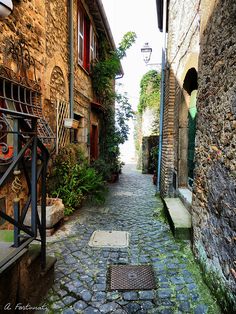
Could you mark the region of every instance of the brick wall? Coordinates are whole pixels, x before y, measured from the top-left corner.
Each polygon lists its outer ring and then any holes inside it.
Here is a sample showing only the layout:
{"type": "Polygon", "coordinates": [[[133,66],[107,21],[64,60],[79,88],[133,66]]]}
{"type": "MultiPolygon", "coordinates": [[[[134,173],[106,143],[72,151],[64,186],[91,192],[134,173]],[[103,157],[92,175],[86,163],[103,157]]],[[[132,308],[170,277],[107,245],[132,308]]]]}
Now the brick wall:
{"type": "Polygon", "coordinates": [[[165,105],[163,121],[163,135],[162,154],[161,177],[161,193],[163,196],[170,195],[172,190],[172,178],[174,166],[173,161],[174,163],[174,114],[175,92],[175,77],[172,71],[166,71],[165,86],[165,105]]]}

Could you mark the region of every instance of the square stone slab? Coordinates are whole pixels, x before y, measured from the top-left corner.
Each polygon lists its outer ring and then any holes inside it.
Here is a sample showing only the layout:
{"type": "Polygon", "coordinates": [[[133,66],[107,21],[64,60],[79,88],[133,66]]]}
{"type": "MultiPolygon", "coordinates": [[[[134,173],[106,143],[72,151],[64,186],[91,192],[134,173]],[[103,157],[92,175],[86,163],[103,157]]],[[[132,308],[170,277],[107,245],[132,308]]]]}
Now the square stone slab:
{"type": "Polygon", "coordinates": [[[100,247],[119,248],[123,248],[128,247],[129,243],[129,233],[124,231],[104,231],[98,230],[94,232],[93,233],[88,244],[92,247],[100,247]]]}
{"type": "Polygon", "coordinates": [[[121,291],[128,290],[149,290],[156,289],[155,276],[151,265],[112,265],[109,270],[108,281],[108,288],[110,291],[117,290],[121,291]]]}

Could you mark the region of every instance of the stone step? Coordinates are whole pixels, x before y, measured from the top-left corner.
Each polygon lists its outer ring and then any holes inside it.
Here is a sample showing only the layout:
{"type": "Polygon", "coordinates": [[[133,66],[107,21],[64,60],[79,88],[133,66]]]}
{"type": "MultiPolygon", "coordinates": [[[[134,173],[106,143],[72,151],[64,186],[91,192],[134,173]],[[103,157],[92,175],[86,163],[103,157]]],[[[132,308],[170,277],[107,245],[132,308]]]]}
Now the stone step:
{"type": "Polygon", "coordinates": [[[31,244],[28,249],[21,250],[18,256],[14,257],[14,263],[9,264],[9,267],[5,267],[4,271],[0,275],[0,310],[1,308],[1,304],[11,303],[12,307],[14,308],[16,304],[29,304],[32,306],[38,306],[46,295],[53,283],[54,275],[54,266],[56,261],[55,257],[47,256],[45,269],[41,270],[40,246],[37,244],[31,244]]]}
{"type": "Polygon", "coordinates": [[[166,206],[167,212],[167,216],[172,230],[175,237],[178,239],[191,240],[192,228],[191,216],[190,214],[182,202],[179,198],[164,198],[164,201],[166,206]]]}

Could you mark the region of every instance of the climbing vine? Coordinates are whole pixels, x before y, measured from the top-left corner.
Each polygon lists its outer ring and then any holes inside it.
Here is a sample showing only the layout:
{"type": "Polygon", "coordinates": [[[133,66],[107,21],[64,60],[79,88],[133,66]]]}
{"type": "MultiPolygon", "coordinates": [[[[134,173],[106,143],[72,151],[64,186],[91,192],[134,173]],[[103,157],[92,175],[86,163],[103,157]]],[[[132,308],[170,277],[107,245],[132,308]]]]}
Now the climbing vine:
{"type": "Polygon", "coordinates": [[[91,73],[93,89],[96,96],[100,103],[102,103],[105,108],[104,119],[104,133],[101,138],[103,142],[101,154],[104,160],[110,164],[111,168],[111,171],[115,172],[119,171],[119,145],[125,142],[128,138],[129,128],[127,122],[133,115],[130,103],[129,105],[127,96],[116,93],[114,84],[114,80],[116,76],[122,73],[120,62],[126,55],[126,51],[130,48],[135,41],[137,35],[133,32],[127,32],[124,36],[118,48],[114,51],[108,51],[106,45],[101,45],[100,56],[100,61],[93,64],[91,73]],[[115,101],[118,104],[116,109],[114,105],[115,101]]]}
{"type": "MultiPolygon", "coordinates": [[[[138,160],[137,165],[138,169],[142,169],[142,132],[143,132],[142,128],[143,114],[147,108],[152,109],[152,114],[154,118],[150,127],[152,135],[159,135],[159,120],[160,98],[160,92],[161,74],[154,70],[149,70],[142,78],[140,84],[140,94],[137,113],[136,114],[136,122],[134,136],[137,159],[138,160]]],[[[150,152],[149,160],[150,162],[150,169],[153,169],[157,163],[156,156],[157,156],[158,146],[154,146],[150,152]]],[[[153,170],[150,171],[153,172],[153,170]]]]}
{"type": "Polygon", "coordinates": [[[114,88],[114,80],[117,74],[118,75],[122,73],[121,67],[120,60],[126,56],[126,52],[132,45],[136,39],[136,34],[133,32],[127,32],[123,37],[122,41],[120,43],[118,48],[114,51],[107,51],[107,48],[105,44],[101,44],[100,53],[100,60],[92,65],[91,74],[93,89],[95,94],[98,98],[103,104],[108,106],[115,101],[116,94],[114,88]]]}
{"type": "Polygon", "coordinates": [[[142,78],[140,84],[140,95],[138,107],[138,112],[141,113],[148,107],[155,108],[159,109],[160,97],[160,89],[161,75],[155,70],[151,70],[145,74],[142,78]]]}

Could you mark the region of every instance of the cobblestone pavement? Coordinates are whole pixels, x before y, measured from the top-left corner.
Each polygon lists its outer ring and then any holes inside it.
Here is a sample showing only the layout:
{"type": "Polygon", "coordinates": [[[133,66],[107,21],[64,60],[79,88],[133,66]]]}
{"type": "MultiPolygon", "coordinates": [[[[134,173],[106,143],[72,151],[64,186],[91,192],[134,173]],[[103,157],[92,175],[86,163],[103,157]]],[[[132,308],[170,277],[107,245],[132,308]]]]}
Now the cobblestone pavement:
{"type": "Polygon", "coordinates": [[[86,314],[99,313],[112,313],[116,314],[135,313],[143,314],[148,313],[193,313],[197,314],[212,313],[220,313],[207,289],[202,290],[203,282],[199,287],[199,282],[187,267],[188,259],[184,254],[180,253],[180,243],[175,241],[169,229],[168,224],[154,216],[154,211],[158,212],[162,206],[161,200],[154,196],[155,192],[151,176],[141,174],[130,165],[125,167],[124,172],[121,176],[119,182],[112,185],[106,204],[101,207],[85,207],[60,231],[49,239],[48,253],[55,254],[58,260],[55,271],[55,282],[45,301],[48,308],[48,313],[82,313],[86,314]],[[143,291],[111,292],[107,291],[106,282],[107,269],[110,264],[150,264],[154,267],[157,284],[157,290],[143,291]],[[90,248],[88,242],[94,230],[121,230],[130,232],[130,246],[126,249],[90,248]]]}

